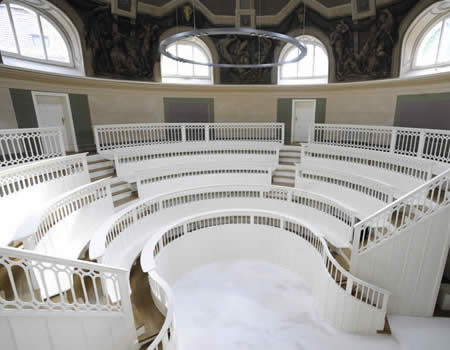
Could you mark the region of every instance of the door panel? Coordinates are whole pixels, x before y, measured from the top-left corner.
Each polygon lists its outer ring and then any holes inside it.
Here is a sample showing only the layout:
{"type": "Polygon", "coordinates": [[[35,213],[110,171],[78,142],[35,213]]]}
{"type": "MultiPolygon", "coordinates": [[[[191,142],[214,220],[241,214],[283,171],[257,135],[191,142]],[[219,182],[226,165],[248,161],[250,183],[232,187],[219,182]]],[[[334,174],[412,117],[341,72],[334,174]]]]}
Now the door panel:
{"type": "Polygon", "coordinates": [[[34,97],[35,108],[39,127],[63,127],[63,135],[65,146],[67,151],[76,151],[76,144],[70,112],[70,107],[68,103],[68,98],[65,96],[35,94],[34,97]]]}
{"type": "Polygon", "coordinates": [[[292,140],[294,142],[308,142],[309,131],[315,121],[316,100],[293,100],[293,117],[292,140]]]}

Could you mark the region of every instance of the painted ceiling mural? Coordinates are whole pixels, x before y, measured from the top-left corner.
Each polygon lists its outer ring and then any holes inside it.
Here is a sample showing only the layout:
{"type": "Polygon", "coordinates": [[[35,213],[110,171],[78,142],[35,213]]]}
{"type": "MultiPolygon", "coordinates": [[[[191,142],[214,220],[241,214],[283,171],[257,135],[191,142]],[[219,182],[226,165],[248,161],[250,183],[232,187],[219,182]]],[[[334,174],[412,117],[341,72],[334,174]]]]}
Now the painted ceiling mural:
{"type": "MultiPolygon", "coordinates": [[[[176,26],[193,27],[192,5],[188,2],[180,4],[176,13],[175,8],[166,15],[157,17],[146,13],[138,13],[136,20],[112,15],[109,5],[100,1],[88,0],[67,0],[84,21],[85,31],[84,35],[85,45],[90,54],[91,62],[85,62],[91,65],[95,76],[122,79],[130,79],[154,81],[159,74],[155,74],[155,65],[160,59],[158,48],[161,34],[176,26]]],[[[335,63],[335,77],[331,77],[331,81],[344,82],[391,78],[393,48],[398,40],[398,26],[411,8],[420,0],[393,1],[389,6],[377,8],[376,15],[356,22],[350,16],[330,19],[325,18],[312,8],[306,7],[306,16],[304,16],[304,5],[300,4],[297,8],[284,18],[280,24],[261,28],[282,33],[300,31],[304,27],[318,29],[326,35],[335,63]]],[[[212,37],[221,63],[249,63],[258,62],[265,63],[274,62],[275,50],[281,43],[267,39],[259,40],[252,38],[232,36],[212,37]]],[[[271,84],[273,79],[272,69],[220,69],[220,84],[271,84]]],[[[219,27],[209,21],[207,17],[197,9],[196,28],[219,27]]],[[[350,2],[345,0],[316,0],[331,6],[338,6],[350,2]]],[[[158,6],[164,5],[167,1],[162,0],[140,0],[158,6]]],[[[279,11],[280,6],[290,0],[284,0],[275,8],[265,7],[269,11],[279,11]]],[[[207,4],[209,0],[201,0],[207,4]]]]}

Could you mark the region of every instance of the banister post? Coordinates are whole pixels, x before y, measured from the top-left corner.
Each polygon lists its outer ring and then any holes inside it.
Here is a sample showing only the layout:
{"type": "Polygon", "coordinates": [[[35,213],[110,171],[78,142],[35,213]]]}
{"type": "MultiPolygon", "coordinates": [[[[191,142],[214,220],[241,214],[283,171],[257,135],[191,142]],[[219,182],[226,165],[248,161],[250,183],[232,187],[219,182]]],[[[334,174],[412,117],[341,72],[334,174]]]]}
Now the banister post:
{"type": "Polygon", "coordinates": [[[285,125],[283,122],[281,129],[281,144],[284,145],[285,143],[285,125]]]}
{"type": "Polygon", "coordinates": [[[61,153],[64,157],[66,155],[66,151],[63,136],[63,130],[61,126],[59,129],[58,135],[59,133],[59,140],[61,152],[61,153]]]}
{"type": "Polygon", "coordinates": [[[209,141],[210,138],[208,137],[210,136],[209,133],[210,127],[209,129],[209,124],[206,124],[205,127],[205,141],[209,141]]]}
{"type": "Polygon", "coordinates": [[[182,140],[180,141],[185,142],[186,142],[186,126],[184,123],[181,127],[181,136],[182,140]]]}
{"type": "Polygon", "coordinates": [[[396,146],[397,130],[398,129],[394,128],[392,130],[391,138],[390,151],[391,153],[395,153],[396,146]]]}
{"type": "Polygon", "coordinates": [[[418,144],[417,156],[418,158],[422,158],[423,157],[423,153],[425,142],[426,134],[424,130],[422,130],[421,132],[420,130],[419,146],[418,144]]]}
{"type": "Polygon", "coordinates": [[[99,133],[98,126],[94,126],[94,137],[97,153],[101,152],[100,151],[99,137],[99,133]]]}

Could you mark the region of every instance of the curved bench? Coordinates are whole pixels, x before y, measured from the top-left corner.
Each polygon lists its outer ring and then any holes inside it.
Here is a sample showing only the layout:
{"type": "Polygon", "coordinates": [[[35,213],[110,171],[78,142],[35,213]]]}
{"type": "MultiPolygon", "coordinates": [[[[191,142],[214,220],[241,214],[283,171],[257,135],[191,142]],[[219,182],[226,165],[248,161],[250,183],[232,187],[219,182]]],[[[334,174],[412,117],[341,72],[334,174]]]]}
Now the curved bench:
{"type": "Polygon", "coordinates": [[[321,194],[342,202],[356,212],[360,218],[366,217],[383,208],[390,203],[396,198],[400,197],[403,193],[386,183],[358,175],[332,169],[315,167],[311,166],[299,165],[296,167],[295,182],[295,187],[301,189],[321,194]]]}
{"type": "Polygon", "coordinates": [[[36,222],[39,218],[40,211],[44,203],[78,187],[90,182],[87,163],[86,153],[40,161],[0,171],[0,211],[3,231],[0,236],[0,245],[7,245],[13,240],[22,238],[34,233],[36,228],[36,222]]]}
{"type": "Polygon", "coordinates": [[[191,188],[219,185],[252,185],[256,184],[263,185],[270,185],[272,181],[272,171],[271,169],[254,166],[253,168],[250,164],[236,164],[222,164],[200,167],[182,167],[162,168],[144,172],[143,174],[136,174],[138,194],[140,198],[146,198],[164,194],[165,193],[181,191],[191,188]]]}
{"type": "Polygon", "coordinates": [[[318,144],[308,144],[302,147],[302,157],[301,162],[302,166],[308,166],[332,169],[354,174],[372,179],[376,181],[381,181],[392,186],[405,193],[410,191],[419,186],[431,178],[433,173],[434,162],[428,160],[369,150],[318,144]]]}
{"type": "MultiPolygon", "coordinates": [[[[158,277],[172,286],[182,275],[198,266],[219,261],[241,259],[255,259],[281,265],[297,273],[307,282],[318,302],[320,319],[343,331],[372,334],[384,327],[385,316],[390,292],[360,280],[343,269],[331,254],[324,239],[309,227],[288,217],[274,213],[255,211],[236,211],[232,212],[216,212],[179,221],[155,234],[145,246],[141,256],[141,264],[144,271],[149,273],[152,292],[156,304],[162,303],[160,287],[164,288],[166,296],[169,286],[156,282],[158,277]],[[156,284],[157,289],[153,292],[156,284]]],[[[160,332],[161,338],[170,330],[171,337],[176,343],[176,330],[173,325],[173,314],[166,313],[167,320],[160,332]]],[[[170,306],[173,301],[170,293],[170,298],[164,300],[167,305],[165,311],[174,311],[170,306]]],[[[155,340],[148,349],[158,349],[159,343],[155,340]]]]}
{"type": "Polygon", "coordinates": [[[56,257],[71,259],[77,259],[82,250],[90,240],[95,232],[102,223],[114,214],[114,210],[109,179],[104,179],[79,187],[72,191],[66,193],[52,201],[49,206],[44,209],[41,215],[37,229],[34,235],[34,250],[43,253],[56,257]]]}
{"type": "Polygon", "coordinates": [[[115,168],[118,176],[131,182],[136,180],[136,173],[147,171],[152,171],[159,168],[180,167],[193,167],[191,166],[206,167],[216,164],[229,163],[235,163],[246,164],[259,167],[272,168],[278,164],[279,156],[279,145],[267,144],[259,144],[239,142],[224,145],[209,143],[175,144],[128,148],[128,149],[114,153],[115,168]]]}
{"type": "Polygon", "coordinates": [[[168,194],[155,198],[143,200],[117,214],[98,229],[91,241],[89,251],[91,259],[101,259],[102,263],[113,266],[129,268],[141,251],[143,246],[152,235],[159,230],[172,224],[175,218],[188,217],[213,210],[224,211],[259,209],[293,217],[298,221],[304,222],[322,235],[336,247],[350,247],[350,242],[353,224],[356,220],[353,212],[346,209],[325,197],[303,191],[274,186],[214,186],[189,190],[181,192],[168,194]]]}

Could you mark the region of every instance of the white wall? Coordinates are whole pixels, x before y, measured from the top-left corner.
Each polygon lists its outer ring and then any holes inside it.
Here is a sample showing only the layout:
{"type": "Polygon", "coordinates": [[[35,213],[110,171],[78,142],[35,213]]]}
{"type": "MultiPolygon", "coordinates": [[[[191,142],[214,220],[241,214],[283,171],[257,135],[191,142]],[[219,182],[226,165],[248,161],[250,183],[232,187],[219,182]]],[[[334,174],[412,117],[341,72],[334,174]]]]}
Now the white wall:
{"type": "Polygon", "coordinates": [[[213,98],[215,107],[215,122],[237,121],[266,122],[276,121],[278,98],[327,98],[326,123],[349,123],[381,125],[393,125],[397,99],[397,95],[450,92],[450,73],[440,74],[405,80],[395,79],[356,83],[347,83],[307,86],[245,85],[190,86],[85,78],[67,77],[8,68],[4,66],[0,70],[0,100],[2,108],[1,121],[8,125],[13,125],[11,104],[8,88],[31,89],[30,90],[88,94],[92,124],[103,124],[150,122],[161,122],[165,119],[163,97],[213,98]]]}
{"type": "Polygon", "coordinates": [[[449,248],[449,238],[450,206],[431,216],[425,217],[408,229],[393,237],[387,239],[379,245],[372,248],[357,257],[356,252],[352,259],[351,272],[361,279],[386,289],[392,293],[388,306],[388,313],[415,316],[432,316],[433,314],[449,248]]]}
{"type": "Polygon", "coordinates": [[[133,335],[125,325],[128,321],[120,312],[116,315],[84,312],[50,312],[42,311],[38,313],[24,312],[10,312],[2,311],[0,317],[0,349],[5,350],[119,350],[129,350],[133,341],[133,335]]]}

